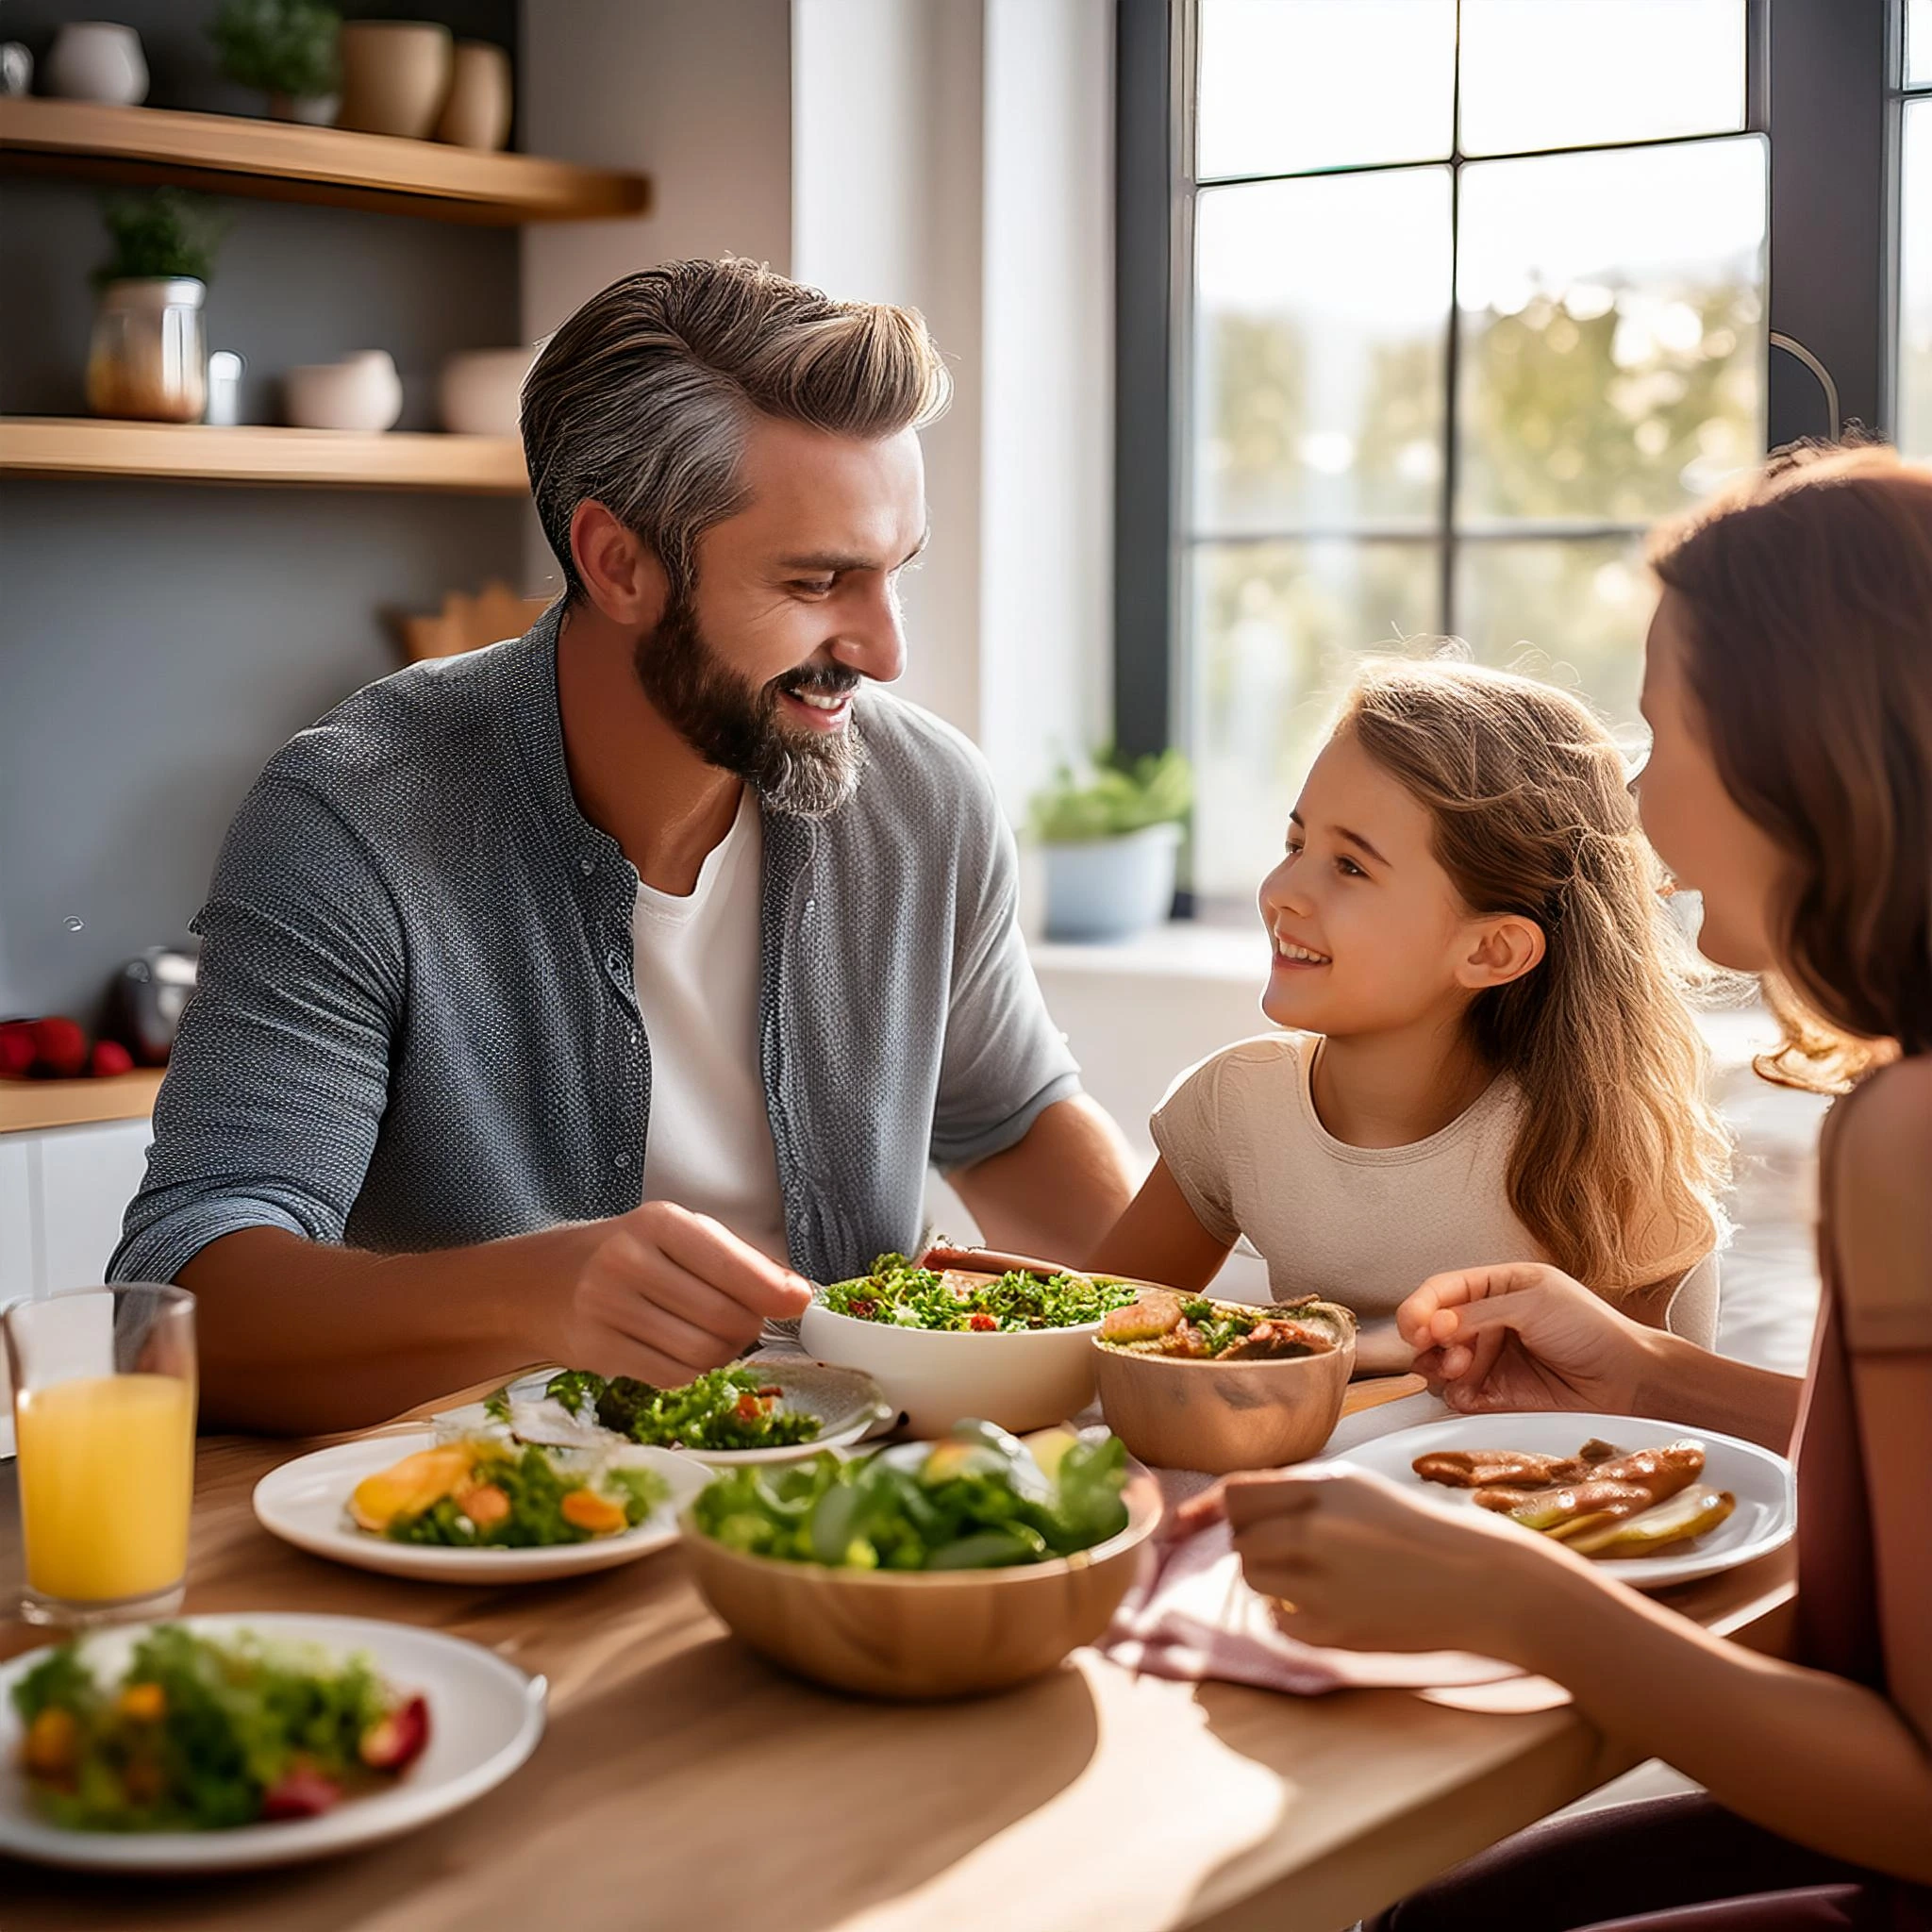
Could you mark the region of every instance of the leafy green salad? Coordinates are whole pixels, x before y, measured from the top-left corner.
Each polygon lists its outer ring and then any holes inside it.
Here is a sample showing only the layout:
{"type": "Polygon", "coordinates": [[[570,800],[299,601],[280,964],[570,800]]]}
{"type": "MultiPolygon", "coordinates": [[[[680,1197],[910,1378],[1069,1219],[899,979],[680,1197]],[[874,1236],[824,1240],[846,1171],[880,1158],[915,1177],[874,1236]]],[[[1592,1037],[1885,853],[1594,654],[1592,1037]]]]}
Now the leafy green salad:
{"type": "Polygon", "coordinates": [[[428,1742],[429,1720],[425,1699],[393,1691],[360,1655],[339,1660],[311,1646],[269,1646],[245,1631],[223,1638],[203,1637],[178,1624],[159,1624],[140,1640],[117,1683],[103,1683],[75,1641],[57,1647],[15,1684],[11,1698],[25,1730],[20,1765],[37,1807],[55,1824],[71,1829],[123,1832],[215,1829],[316,1815],[347,1796],[376,1789],[407,1769],[428,1742]]]}
{"type": "Polygon", "coordinates": [[[1138,1291],[1126,1283],[1071,1273],[1044,1275],[1014,1269],[991,1278],[921,1267],[896,1253],[878,1256],[869,1275],[828,1286],[823,1305],[835,1313],[871,1322],[932,1330],[1014,1332],[1070,1327],[1100,1321],[1108,1311],[1134,1302],[1138,1291]]]}
{"type": "Polygon", "coordinates": [[[743,1554],[857,1570],[952,1571],[1038,1563],[1091,1548],[1127,1527],[1124,1445],[1104,1429],[1042,1431],[1023,1441],[985,1422],[968,1421],[937,1444],[899,1444],[850,1461],[824,1452],[808,1461],[776,1468],[741,1468],[717,1477],[695,1499],[692,1521],[702,1533],[743,1554]]]}
{"type": "Polygon", "coordinates": [[[796,1445],[815,1440],[824,1425],[817,1415],[782,1407],[783,1390],[757,1368],[728,1366],[708,1372],[685,1386],[665,1390],[630,1376],[607,1379],[587,1370],[565,1370],[551,1378],[544,1392],[578,1419],[592,1415],[599,1424],[643,1445],[697,1450],[731,1450],[796,1445]]]}

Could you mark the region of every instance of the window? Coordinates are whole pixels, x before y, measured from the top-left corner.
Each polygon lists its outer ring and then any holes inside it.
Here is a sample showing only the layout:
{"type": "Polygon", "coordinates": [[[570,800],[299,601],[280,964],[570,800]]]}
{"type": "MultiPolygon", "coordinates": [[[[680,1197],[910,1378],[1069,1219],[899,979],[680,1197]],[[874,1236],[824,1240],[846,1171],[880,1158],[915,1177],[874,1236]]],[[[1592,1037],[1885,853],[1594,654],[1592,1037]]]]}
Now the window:
{"type": "Polygon", "coordinates": [[[1905,24],[1899,146],[1900,151],[1897,348],[1897,440],[1901,449],[1917,457],[1932,458],[1932,0],[1909,0],[1905,24]]]}
{"type": "Polygon", "coordinates": [[[1277,856],[1288,813],[1334,698],[1359,652],[1445,633],[1465,638],[1474,656],[1576,688],[1617,725],[1632,724],[1651,591],[1641,561],[1646,529],[1782,439],[1832,429],[1840,414],[1879,422],[1887,15],[1912,9],[1901,148],[1903,206],[1925,205],[1900,252],[1898,417],[1932,451],[1932,0],[1120,0],[1121,177],[1116,724],[1124,747],[1183,742],[1198,767],[1191,882],[1198,900],[1243,906],[1277,856]],[[1165,160],[1158,195],[1144,148],[1150,124],[1165,160]],[[1770,275],[1775,260],[1791,265],[1782,316],[1770,275]]]}

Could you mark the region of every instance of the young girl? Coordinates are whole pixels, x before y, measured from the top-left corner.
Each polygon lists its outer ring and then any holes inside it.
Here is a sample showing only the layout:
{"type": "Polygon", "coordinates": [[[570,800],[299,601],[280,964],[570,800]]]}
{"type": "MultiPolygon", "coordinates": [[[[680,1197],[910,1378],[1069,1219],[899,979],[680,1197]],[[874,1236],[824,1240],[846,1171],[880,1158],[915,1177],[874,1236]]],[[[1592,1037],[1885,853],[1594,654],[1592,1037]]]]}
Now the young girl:
{"type": "Polygon", "coordinates": [[[1709,1792],[1591,1812],[1506,1843],[1376,1922],[1402,1932],[1480,1926],[1557,1932],[1614,1920],[1620,1931],[1932,1926],[1932,471],[1867,449],[1785,459],[1663,540],[1655,561],[1664,588],[1648,645],[1644,703],[1657,741],[1641,787],[1643,822],[1676,877],[1704,893],[1703,949],[1724,966],[1773,974],[1774,1005],[1802,1021],[1765,1070],[1841,1091],[1821,1145],[1820,1322],[1803,1385],[1637,1327],[1549,1267],[1479,1269],[1423,1284],[1400,1315],[1423,1368],[1459,1410],[1576,1407],[1652,1416],[1787,1447],[1797,1424],[1797,1614],[1790,1662],[1750,1654],[1606,1579],[1584,1557],[1471,1510],[1450,1516],[1367,1476],[1273,1474],[1224,1491],[1249,1581],[1295,1607],[1283,1626],[1313,1642],[1380,1650],[1467,1648],[1560,1681],[1592,1723],[1696,1778],[1709,1792]]]}
{"type": "Polygon", "coordinates": [[[1638,828],[1623,758],[1583,704],[1534,680],[1464,665],[1385,661],[1362,671],[1291,814],[1285,859],[1259,888],[1260,909],[1274,953],[1261,1008],[1283,1031],[1224,1048],[1180,1078],[1151,1122],[1160,1162],[1091,1260],[1095,1268],[1201,1290],[1244,1233],[1266,1259],[1275,1299],[1317,1291],[1352,1307],[1363,1324],[1359,1366],[1400,1368],[1410,1358],[1391,1317],[1422,1279],[1490,1259],[1552,1261],[1638,1318],[1710,1343],[1716,1320],[1715,1248],[1728,1143],[1702,1096],[1706,1054],[1666,959],[1675,936],[1658,900],[1663,878],[1638,828]]]}

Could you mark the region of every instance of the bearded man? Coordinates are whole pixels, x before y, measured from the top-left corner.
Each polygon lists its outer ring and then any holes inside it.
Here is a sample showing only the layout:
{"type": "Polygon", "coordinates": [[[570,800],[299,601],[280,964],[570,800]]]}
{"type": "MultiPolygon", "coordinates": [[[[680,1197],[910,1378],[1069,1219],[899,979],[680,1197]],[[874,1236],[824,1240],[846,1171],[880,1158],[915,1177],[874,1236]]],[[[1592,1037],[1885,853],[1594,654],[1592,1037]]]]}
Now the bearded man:
{"type": "Polygon", "coordinates": [[[179,1281],[198,1297],[204,1410],[230,1425],[298,1433],[352,1427],[528,1364],[551,1360],[674,1386],[744,1351],[768,1319],[798,1314],[809,1289],[919,1241],[928,1165],[943,1169],[992,1243],[1047,1254],[1083,1252],[1125,1205],[1130,1183],[1119,1133],[1087,1096],[1040,996],[1015,923],[1015,852],[978,754],[944,724],[883,692],[905,660],[896,582],[926,541],[919,429],[945,407],[946,371],[919,317],[888,306],[834,301],[750,262],[682,261],[625,277],[586,304],[544,346],[523,391],[523,437],[538,513],[563,576],[563,596],[525,637],[402,672],[358,692],[275,756],[239,811],[198,920],[202,969],[155,1113],[156,1143],[109,1273],[117,1280],[179,1281]]]}

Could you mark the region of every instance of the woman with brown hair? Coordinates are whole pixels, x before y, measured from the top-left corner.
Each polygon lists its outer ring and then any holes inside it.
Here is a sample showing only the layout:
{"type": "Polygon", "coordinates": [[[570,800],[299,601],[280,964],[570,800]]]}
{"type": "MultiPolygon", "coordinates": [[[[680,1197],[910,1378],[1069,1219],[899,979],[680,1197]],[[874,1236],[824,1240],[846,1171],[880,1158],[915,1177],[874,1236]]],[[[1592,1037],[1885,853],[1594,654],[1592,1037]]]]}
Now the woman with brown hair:
{"type": "Polygon", "coordinates": [[[1367,1474],[1278,1473],[1230,1481],[1224,1498],[1250,1582],[1286,1604],[1283,1626],[1310,1641],[1376,1650],[1457,1648],[1501,1657],[1564,1684],[1594,1724],[1698,1779],[1710,1795],[1649,1801],[1542,1826],[1501,1846],[1388,1912],[1385,1932],[1572,1932],[1583,1928],[1932,1927],[1932,473],[1870,448],[1791,454],[1659,538],[1653,559],[1664,590],[1650,634],[1643,700],[1656,745],[1640,785],[1642,819],[1667,867],[1705,899],[1701,947],[1718,964],[1760,974],[1789,1032],[1760,1071],[1843,1093],[1822,1142],[1820,1253],[1824,1292],[1810,1367],[1802,1383],[1716,1357],[1629,1319],[1551,1267],[1517,1264],[1435,1277],[1404,1303],[1399,1324],[1449,1405],[1462,1412],[1565,1407],[1638,1414],[1737,1433],[1782,1450],[1797,1440],[1799,1608],[1790,1661],[1746,1653],[1605,1577],[1582,1557],[1498,1520],[1429,1508],[1367,1474]]]}

